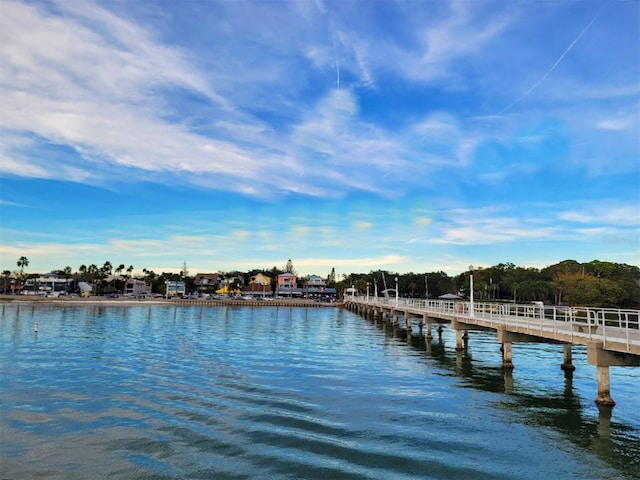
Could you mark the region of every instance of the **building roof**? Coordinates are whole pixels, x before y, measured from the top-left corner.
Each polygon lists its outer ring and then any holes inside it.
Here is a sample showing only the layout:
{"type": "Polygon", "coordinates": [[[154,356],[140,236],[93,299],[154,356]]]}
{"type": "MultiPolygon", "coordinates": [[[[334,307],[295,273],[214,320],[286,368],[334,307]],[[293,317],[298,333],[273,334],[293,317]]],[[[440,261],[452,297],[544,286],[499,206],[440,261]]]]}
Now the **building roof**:
{"type": "Polygon", "coordinates": [[[214,284],[218,282],[220,277],[219,273],[197,273],[194,279],[194,283],[197,285],[201,285],[214,284]]]}

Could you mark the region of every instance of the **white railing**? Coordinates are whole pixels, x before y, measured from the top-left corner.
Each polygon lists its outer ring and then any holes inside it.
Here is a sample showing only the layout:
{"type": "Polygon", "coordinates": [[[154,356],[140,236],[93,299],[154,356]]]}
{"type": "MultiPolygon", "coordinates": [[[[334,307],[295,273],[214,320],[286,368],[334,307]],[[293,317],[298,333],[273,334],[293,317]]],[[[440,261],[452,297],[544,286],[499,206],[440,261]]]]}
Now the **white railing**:
{"type": "Polygon", "coordinates": [[[636,351],[640,346],[640,310],[586,307],[544,306],[536,304],[488,303],[416,299],[412,298],[391,298],[367,296],[349,296],[345,300],[363,304],[403,310],[409,309],[414,313],[441,314],[467,319],[477,319],[477,323],[492,327],[505,326],[522,326],[532,331],[538,331],[542,334],[568,334],[572,338],[602,341],[605,347],[608,342],[626,345],[626,351],[630,352],[633,345],[636,351]]]}

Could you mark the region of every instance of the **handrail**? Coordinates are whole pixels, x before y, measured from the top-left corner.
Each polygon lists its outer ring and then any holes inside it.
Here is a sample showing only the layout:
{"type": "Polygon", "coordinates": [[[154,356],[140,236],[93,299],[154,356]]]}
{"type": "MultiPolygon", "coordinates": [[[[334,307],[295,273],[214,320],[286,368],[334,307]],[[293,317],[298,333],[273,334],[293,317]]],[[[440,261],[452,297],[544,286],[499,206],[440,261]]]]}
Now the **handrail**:
{"type": "Polygon", "coordinates": [[[628,352],[631,346],[640,347],[640,310],[591,307],[579,307],[551,306],[532,304],[467,302],[461,301],[432,300],[409,298],[389,298],[355,295],[346,297],[344,301],[380,306],[400,310],[409,309],[424,313],[442,314],[469,319],[476,319],[494,326],[520,325],[535,330],[557,334],[561,331],[570,334],[572,340],[576,337],[591,340],[602,341],[605,349],[608,342],[624,343],[628,352]]]}

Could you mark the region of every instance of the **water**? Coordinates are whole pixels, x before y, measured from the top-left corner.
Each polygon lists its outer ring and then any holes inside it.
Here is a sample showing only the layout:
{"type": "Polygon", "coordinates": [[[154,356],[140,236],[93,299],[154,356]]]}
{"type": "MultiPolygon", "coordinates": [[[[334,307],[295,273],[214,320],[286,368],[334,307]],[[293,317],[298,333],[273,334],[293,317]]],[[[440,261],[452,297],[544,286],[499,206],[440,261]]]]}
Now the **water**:
{"type": "Polygon", "coordinates": [[[347,311],[330,308],[130,306],[0,305],[1,475],[2,479],[396,479],[640,479],[640,368],[611,368],[612,395],[617,402],[612,418],[601,416],[593,402],[596,392],[595,369],[587,364],[585,351],[575,348],[574,361],[577,368],[572,380],[566,380],[558,366],[562,361],[561,345],[518,344],[513,347],[514,376],[505,378],[494,333],[471,333],[468,354],[455,354],[455,338],[446,327],[440,344],[437,337],[428,345],[420,335],[376,324],[347,311]]]}

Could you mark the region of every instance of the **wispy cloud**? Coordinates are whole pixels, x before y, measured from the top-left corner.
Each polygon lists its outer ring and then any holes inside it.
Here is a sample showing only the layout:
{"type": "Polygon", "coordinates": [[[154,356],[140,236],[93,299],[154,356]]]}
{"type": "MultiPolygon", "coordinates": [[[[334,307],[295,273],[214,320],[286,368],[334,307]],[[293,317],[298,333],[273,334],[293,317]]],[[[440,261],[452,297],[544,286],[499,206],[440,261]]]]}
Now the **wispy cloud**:
{"type": "Polygon", "coordinates": [[[279,264],[294,256],[308,269],[343,260],[354,268],[383,265],[400,270],[434,262],[453,267],[503,254],[529,255],[532,243],[549,247],[550,255],[615,250],[602,247],[601,237],[622,238],[637,231],[639,124],[640,97],[636,5],[626,1],[608,5],[599,14],[569,1],[541,9],[535,4],[444,2],[291,2],[278,4],[246,2],[121,3],[5,0],[0,18],[1,161],[4,258],[23,250],[36,264],[67,257],[73,265],[125,256],[120,262],[157,269],[188,261],[215,270],[261,259],[279,264]],[[42,203],[39,198],[47,187],[57,194],[42,203]]]}

